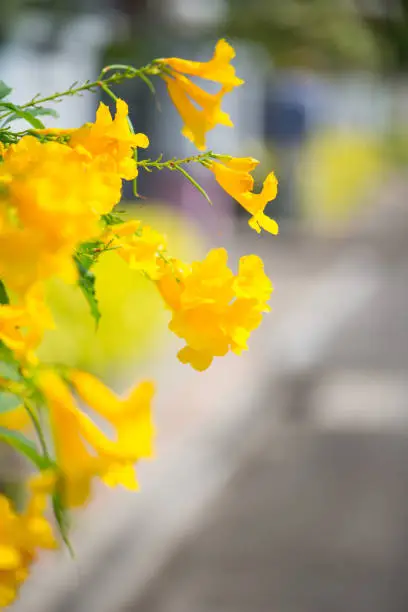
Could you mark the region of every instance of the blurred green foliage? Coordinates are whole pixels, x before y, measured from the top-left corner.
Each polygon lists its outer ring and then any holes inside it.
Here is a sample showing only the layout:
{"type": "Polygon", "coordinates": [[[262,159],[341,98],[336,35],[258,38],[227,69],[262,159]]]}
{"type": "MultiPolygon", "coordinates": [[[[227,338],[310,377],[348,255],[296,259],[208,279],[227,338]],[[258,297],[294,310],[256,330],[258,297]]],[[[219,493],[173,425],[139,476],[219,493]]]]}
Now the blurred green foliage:
{"type": "Polygon", "coordinates": [[[276,63],[281,66],[308,66],[317,69],[341,69],[351,67],[385,70],[405,70],[408,66],[408,0],[386,0],[374,2],[370,0],[259,0],[228,0],[227,21],[220,23],[219,32],[206,26],[200,31],[189,32],[184,23],[178,25],[176,19],[170,25],[165,18],[166,0],[151,2],[144,0],[104,0],[104,2],[75,0],[14,0],[2,3],[2,18],[0,24],[0,35],[6,36],[11,22],[21,11],[35,8],[48,11],[53,17],[56,29],[66,16],[74,13],[114,8],[126,17],[127,33],[121,32],[117,40],[112,42],[107,52],[107,57],[143,57],[152,39],[158,37],[156,24],[160,24],[160,39],[182,40],[194,34],[197,39],[222,35],[259,42],[268,50],[276,63]]]}
{"type": "MultiPolygon", "coordinates": [[[[103,254],[95,265],[96,284],[95,289],[102,316],[97,329],[86,299],[77,285],[68,285],[58,280],[48,283],[48,298],[57,327],[46,332],[39,354],[41,360],[47,362],[62,362],[70,366],[86,369],[102,377],[113,379],[124,375],[130,367],[152,357],[166,340],[167,315],[163,308],[161,299],[153,282],[145,278],[138,271],[132,270],[113,250],[103,254]]],[[[133,205],[128,207],[128,218],[137,218],[157,227],[167,235],[169,252],[189,260],[198,255],[203,242],[198,231],[172,209],[161,207],[150,201],[149,206],[133,205]]]]}

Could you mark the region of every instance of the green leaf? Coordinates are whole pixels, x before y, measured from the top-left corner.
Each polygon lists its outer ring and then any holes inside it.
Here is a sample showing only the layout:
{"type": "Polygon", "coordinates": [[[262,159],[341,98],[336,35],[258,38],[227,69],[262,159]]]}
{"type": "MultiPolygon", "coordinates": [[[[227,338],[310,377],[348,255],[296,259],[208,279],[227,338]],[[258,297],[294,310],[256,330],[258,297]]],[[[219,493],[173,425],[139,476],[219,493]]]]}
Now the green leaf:
{"type": "Polygon", "coordinates": [[[211,200],[206,192],[197,182],[183,167],[178,164],[174,164],[174,169],[175,169],[179,172],[198,190],[204,197],[209,203],[211,205],[212,205],[212,201],[211,200]]]}
{"type": "Polygon", "coordinates": [[[1,361],[1,355],[0,358],[0,377],[16,382],[20,381],[22,377],[18,371],[15,364],[6,363],[3,361],[1,361]]]}
{"type": "Polygon", "coordinates": [[[68,537],[69,529],[70,526],[69,521],[69,517],[67,511],[62,502],[61,496],[58,492],[53,495],[52,500],[53,509],[55,518],[58,526],[61,537],[65,544],[72,558],[76,557],[75,556],[72,546],[68,537]]]}
{"type": "Polygon", "coordinates": [[[45,469],[51,466],[52,464],[49,459],[42,456],[37,450],[35,444],[19,432],[10,430],[4,427],[0,427],[0,441],[4,442],[9,445],[22,454],[35,465],[40,469],[45,469]]]}
{"type": "Polygon", "coordinates": [[[29,112],[31,116],[35,117],[40,116],[51,116],[55,118],[59,118],[59,114],[55,109],[46,107],[36,106],[32,108],[31,107],[30,111],[26,111],[24,112],[29,112]]]}
{"type": "Polygon", "coordinates": [[[0,101],[0,107],[2,107],[13,111],[13,114],[9,117],[5,123],[7,123],[17,118],[20,118],[25,120],[32,125],[35,129],[44,129],[44,124],[38,119],[34,115],[31,110],[25,110],[18,106],[10,102],[0,101]]]}
{"type": "Polygon", "coordinates": [[[10,411],[16,408],[22,404],[21,399],[15,395],[11,393],[7,392],[0,392],[0,414],[10,411]]]}
{"type": "Polygon", "coordinates": [[[110,226],[120,224],[124,222],[124,219],[119,215],[121,214],[112,213],[108,213],[101,216],[103,222],[108,226],[110,226]]]}
{"type": "Polygon", "coordinates": [[[2,99],[9,95],[12,91],[12,87],[11,89],[4,81],[0,80],[0,99],[2,99]]]}
{"type": "Polygon", "coordinates": [[[76,264],[79,275],[78,284],[82,291],[89,306],[91,315],[94,319],[97,327],[98,326],[101,315],[95,289],[95,274],[89,269],[93,262],[91,256],[85,253],[77,255],[74,259],[76,264]]]}
{"type": "Polygon", "coordinates": [[[15,358],[11,350],[0,340],[0,376],[3,376],[12,380],[20,380],[21,376],[19,373],[19,363],[15,358]]]}
{"type": "Polygon", "coordinates": [[[0,305],[4,305],[9,304],[9,298],[4,284],[3,281],[0,280],[0,305]]]}

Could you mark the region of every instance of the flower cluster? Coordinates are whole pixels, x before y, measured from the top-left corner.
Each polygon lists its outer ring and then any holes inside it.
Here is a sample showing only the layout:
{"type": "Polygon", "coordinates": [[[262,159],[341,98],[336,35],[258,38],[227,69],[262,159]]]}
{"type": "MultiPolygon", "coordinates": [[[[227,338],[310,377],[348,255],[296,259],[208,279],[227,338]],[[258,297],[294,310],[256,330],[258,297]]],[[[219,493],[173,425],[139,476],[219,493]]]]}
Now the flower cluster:
{"type": "Polygon", "coordinates": [[[57,532],[67,541],[65,511],[87,504],[96,478],[108,485],[137,489],[135,464],[154,455],[154,429],[150,412],[156,386],[148,379],[137,384],[121,398],[91,374],[59,364],[41,363],[37,351],[46,330],[55,326],[46,297],[47,283],[54,277],[79,286],[97,323],[100,315],[96,293],[93,266],[109,249],[155,286],[171,316],[168,328],[186,344],[178,353],[179,360],[199,371],[207,370],[214,358],[246,350],[249,335],[259,326],[273,288],[257,255],[241,257],[236,275],[227,265],[228,255],[223,248],[211,250],[202,261],[183,262],[168,251],[166,236],[139,220],[126,221],[114,208],[121,198],[123,180],[136,181],[139,171],[176,170],[206,195],[184,167],[190,163],[199,163],[209,171],[223,189],[251,214],[249,226],[277,234],[277,223],[263,213],[268,202],[276,197],[277,183],[274,173],[269,174],[260,193],[255,194],[251,172],[259,162],[251,158],[239,158],[207,152],[181,160],[138,160],[137,149],[149,147],[147,135],[135,132],[128,116],[128,105],[111,91],[111,85],[123,79],[141,76],[148,83],[154,75],[165,79],[170,97],[184,122],[182,132],[199,150],[204,150],[206,133],[218,124],[232,126],[230,117],[221,108],[223,96],[242,83],[231,64],[235,51],[224,39],[218,42],[212,59],[203,63],[171,57],[158,60],[141,69],[127,68],[108,77],[111,67],[104,69],[97,80],[54,95],[55,99],[100,87],[116,101],[116,116],[101,102],[94,121],[76,129],[46,129],[37,117],[48,112],[37,97],[21,107],[1,100],[11,91],[0,81],[0,242],[0,362],[3,366],[0,377],[0,440],[14,447],[31,461],[38,473],[28,484],[30,499],[20,514],[6,496],[0,496],[0,608],[12,602],[41,548],[54,548],[58,542],[57,532]],[[222,87],[217,93],[209,93],[191,80],[191,76],[216,82],[222,87]],[[11,127],[15,117],[25,118],[32,126],[16,134],[11,127]],[[49,517],[52,506],[55,519],[49,517]]]}
{"type": "Polygon", "coordinates": [[[213,249],[202,262],[194,262],[190,267],[174,261],[175,275],[173,270],[168,270],[158,282],[159,289],[172,315],[169,327],[176,335],[185,340],[186,346],[177,354],[181,362],[188,363],[198,371],[203,371],[210,366],[215,356],[224,356],[230,351],[238,354],[247,349],[247,341],[251,332],[259,326],[263,312],[269,312],[267,304],[272,291],[272,284],[264,272],[262,260],[253,254],[242,258],[239,263],[239,270],[236,277],[227,265],[228,255],[225,249],[213,249]]]}

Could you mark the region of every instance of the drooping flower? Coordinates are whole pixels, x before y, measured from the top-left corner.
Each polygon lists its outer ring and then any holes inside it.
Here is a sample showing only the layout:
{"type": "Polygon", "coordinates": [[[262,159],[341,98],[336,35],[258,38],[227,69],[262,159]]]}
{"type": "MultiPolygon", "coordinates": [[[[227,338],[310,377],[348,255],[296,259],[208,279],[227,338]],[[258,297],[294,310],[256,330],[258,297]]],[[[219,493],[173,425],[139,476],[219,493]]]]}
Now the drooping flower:
{"type": "Polygon", "coordinates": [[[31,496],[24,513],[18,514],[14,509],[6,496],[0,494],[0,607],[5,607],[11,604],[14,600],[22,583],[28,577],[30,566],[36,558],[38,549],[51,549],[56,547],[56,542],[53,535],[51,526],[44,516],[48,496],[53,490],[55,478],[51,473],[43,472],[32,479],[29,484],[31,496]]]}
{"type": "Polygon", "coordinates": [[[183,363],[188,363],[197,370],[201,371],[208,368],[214,357],[224,355],[231,351],[238,354],[247,348],[247,340],[251,332],[259,326],[263,312],[270,310],[266,303],[272,291],[272,286],[263,269],[263,264],[259,257],[252,255],[240,259],[239,270],[236,277],[227,265],[227,252],[223,249],[213,249],[202,262],[194,262],[189,268],[177,266],[178,278],[174,277],[174,270],[169,269],[157,283],[161,294],[172,314],[169,329],[186,342],[186,346],[179,351],[178,356],[183,363]]]}
{"type": "Polygon", "coordinates": [[[220,109],[224,95],[244,82],[235,75],[235,70],[230,62],[235,56],[234,48],[224,40],[220,40],[217,44],[212,59],[207,62],[199,62],[175,58],[166,58],[161,60],[167,70],[161,74],[166,83],[170,97],[184,122],[182,133],[200,150],[205,150],[206,133],[217,125],[234,126],[228,114],[220,109]],[[218,83],[222,86],[219,92],[214,94],[208,93],[184,75],[197,77],[218,83]]]}
{"type": "Polygon", "coordinates": [[[276,198],[278,182],[274,173],[272,172],[267,175],[260,193],[253,193],[254,180],[250,173],[260,162],[252,158],[225,158],[212,162],[210,168],[214,174],[218,184],[246,210],[252,215],[248,222],[251,228],[258,233],[263,229],[273,234],[277,234],[279,230],[278,225],[275,221],[264,214],[264,210],[267,204],[276,198]]]}
{"type": "Polygon", "coordinates": [[[48,405],[59,473],[59,489],[66,507],[83,505],[89,498],[92,480],[97,476],[110,486],[120,484],[130,489],[138,488],[133,465],[140,459],[152,457],[153,427],[151,421],[150,405],[154,392],[153,383],[146,381],[135,387],[126,398],[121,399],[90,374],[75,371],[71,373],[70,379],[79,396],[99,418],[103,418],[115,433],[115,439],[110,439],[76,403],[68,386],[55,372],[50,370],[41,372],[38,382],[48,405]]]}
{"type": "Polygon", "coordinates": [[[228,114],[220,109],[224,95],[229,91],[225,86],[217,94],[210,94],[206,92],[187,78],[181,75],[176,75],[172,78],[167,76],[163,77],[167,85],[169,94],[172,101],[180,115],[183,121],[182,134],[192,142],[196,146],[198,150],[204,150],[206,146],[206,134],[217,125],[222,125],[233,128],[233,124],[228,114]]]}
{"type": "Polygon", "coordinates": [[[234,87],[241,85],[245,82],[236,76],[234,67],[230,64],[235,55],[235,50],[225,39],[221,39],[216,44],[213,56],[208,62],[201,62],[176,58],[166,58],[162,61],[173,70],[179,73],[186,74],[217,82],[225,86],[234,87]]]}

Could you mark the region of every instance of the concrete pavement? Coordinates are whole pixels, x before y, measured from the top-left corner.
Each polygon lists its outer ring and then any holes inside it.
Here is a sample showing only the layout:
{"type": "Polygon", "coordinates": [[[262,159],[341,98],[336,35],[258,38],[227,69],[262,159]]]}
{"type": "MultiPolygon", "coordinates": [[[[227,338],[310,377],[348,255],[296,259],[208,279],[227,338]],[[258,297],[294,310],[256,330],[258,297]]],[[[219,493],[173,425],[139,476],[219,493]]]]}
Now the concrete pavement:
{"type": "Polygon", "coordinates": [[[406,437],[404,426],[408,402],[405,379],[408,332],[403,314],[408,295],[404,262],[408,254],[405,239],[408,217],[401,205],[408,192],[405,183],[394,183],[393,192],[385,191],[377,212],[357,225],[354,234],[328,239],[288,233],[278,241],[241,239],[237,243],[262,255],[278,289],[273,299],[274,312],[253,340],[250,353],[241,358],[221,361],[203,377],[175,366],[162,372],[163,394],[159,411],[159,459],[143,469],[142,494],[130,497],[114,491],[114,497],[105,497],[81,519],[76,535],[78,560],[47,563],[47,594],[41,587],[40,571],[15,610],[43,611],[128,610],[156,612],[246,611],[303,612],[325,610],[393,610],[392,605],[403,600],[407,502],[405,491],[406,437]],[[385,431],[380,390],[392,414],[385,431]],[[393,601],[389,592],[400,592],[393,601]],[[345,399],[339,402],[339,390],[345,399]]]}

